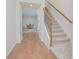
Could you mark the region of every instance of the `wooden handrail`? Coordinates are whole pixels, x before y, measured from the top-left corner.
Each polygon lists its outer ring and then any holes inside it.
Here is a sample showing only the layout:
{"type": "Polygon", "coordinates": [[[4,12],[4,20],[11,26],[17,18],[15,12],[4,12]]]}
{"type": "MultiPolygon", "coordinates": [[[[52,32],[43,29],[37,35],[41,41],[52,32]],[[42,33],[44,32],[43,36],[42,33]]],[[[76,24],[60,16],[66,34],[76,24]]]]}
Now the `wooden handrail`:
{"type": "Polygon", "coordinates": [[[72,21],[66,16],[56,8],[56,7],[46,0],[44,1],[47,1],[48,5],[49,4],[58,12],[66,19],[71,23],[73,23],[73,21],[72,21]]]}
{"type": "Polygon", "coordinates": [[[48,8],[44,8],[45,15],[50,19],[52,19],[52,16],[49,15],[47,9],[48,8]]]}

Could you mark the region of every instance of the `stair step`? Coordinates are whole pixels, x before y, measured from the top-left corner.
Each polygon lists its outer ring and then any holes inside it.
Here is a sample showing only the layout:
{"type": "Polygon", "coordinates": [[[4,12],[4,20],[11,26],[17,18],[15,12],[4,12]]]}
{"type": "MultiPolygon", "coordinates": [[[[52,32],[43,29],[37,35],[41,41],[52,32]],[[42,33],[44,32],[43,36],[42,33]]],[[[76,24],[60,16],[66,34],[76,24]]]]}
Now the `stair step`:
{"type": "Polygon", "coordinates": [[[64,40],[68,40],[67,37],[68,36],[60,36],[54,37],[53,35],[53,42],[55,42],[59,41],[60,42],[64,40]]]}
{"type": "Polygon", "coordinates": [[[66,38],[68,37],[63,37],[61,38],[53,38],[53,41],[51,42],[60,42],[68,40],[70,40],[66,38]]]}
{"type": "Polygon", "coordinates": [[[71,39],[65,38],[61,38],[59,39],[53,39],[53,41],[51,42],[55,43],[59,43],[69,41],[71,39]]]}
{"type": "Polygon", "coordinates": [[[54,28],[62,28],[59,26],[52,26],[52,30],[54,28]]]}
{"type": "Polygon", "coordinates": [[[52,27],[61,27],[58,25],[52,25],[52,27]]]}
{"type": "Polygon", "coordinates": [[[52,31],[65,31],[63,29],[59,28],[52,28],[52,31]]]}
{"type": "Polygon", "coordinates": [[[55,21],[51,22],[54,24],[58,24],[59,23],[55,21]]]}
{"type": "Polygon", "coordinates": [[[58,22],[54,21],[51,22],[54,24],[58,24],[58,22]]]}
{"type": "Polygon", "coordinates": [[[68,36],[64,33],[62,34],[55,34],[57,35],[53,34],[52,36],[56,38],[60,38],[68,36]]]}
{"type": "Polygon", "coordinates": [[[63,39],[61,40],[62,39],[57,40],[55,39],[54,41],[54,38],[52,42],[55,43],[59,43],[63,42],[61,43],[65,42],[69,42],[71,40],[68,38],[63,39]]]}
{"type": "Polygon", "coordinates": [[[52,30],[53,33],[57,33],[64,32],[64,30],[58,29],[56,30],[52,30]]]}
{"type": "Polygon", "coordinates": [[[52,27],[52,29],[61,29],[61,27],[52,27]]]}
{"type": "Polygon", "coordinates": [[[52,32],[52,35],[64,35],[66,33],[62,32],[52,32]]]}
{"type": "Polygon", "coordinates": [[[52,25],[60,25],[57,23],[52,23],[52,25]]]}
{"type": "Polygon", "coordinates": [[[52,22],[58,22],[56,20],[52,20],[52,22]]]}
{"type": "Polygon", "coordinates": [[[62,30],[62,28],[60,27],[52,27],[52,30],[62,30]]]}
{"type": "Polygon", "coordinates": [[[52,25],[52,27],[59,27],[57,26],[61,27],[60,26],[55,24],[56,25],[52,25]]]}
{"type": "Polygon", "coordinates": [[[58,24],[58,23],[54,21],[54,22],[51,23],[53,24],[58,24]]]}

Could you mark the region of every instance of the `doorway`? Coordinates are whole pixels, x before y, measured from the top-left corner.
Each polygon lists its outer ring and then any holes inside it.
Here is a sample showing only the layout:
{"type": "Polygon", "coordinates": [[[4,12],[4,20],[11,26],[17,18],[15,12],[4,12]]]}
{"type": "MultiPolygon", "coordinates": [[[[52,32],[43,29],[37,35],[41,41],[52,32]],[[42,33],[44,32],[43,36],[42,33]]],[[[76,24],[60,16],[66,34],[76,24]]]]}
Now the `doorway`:
{"type": "Polygon", "coordinates": [[[22,8],[22,26],[23,38],[26,37],[26,34],[32,32],[37,32],[38,21],[37,20],[37,13],[35,9],[31,8],[22,8]]]}
{"type": "Polygon", "coordinates": [[[18,1],[17,6],[17,11],[16,15],[17,13],[17,18],[16,23],[17,21],[16,26],[16,38],[18,43],[22,43],[21,42],[24,38],[24,34],[31,32],[37,32],[40,30],[36,30],[40,27],[39,26],[40,21],[39,23],[40,19],[41,16],[39,11],[41,10],[41,4],[33,3],[24,2],[20,2],[20,4],[18,1]],[[18,7],[18,5],[19,5],[19,6],[18,7]],[[19,16],[19,17],[18,18],[18,16],[19,16]]]}

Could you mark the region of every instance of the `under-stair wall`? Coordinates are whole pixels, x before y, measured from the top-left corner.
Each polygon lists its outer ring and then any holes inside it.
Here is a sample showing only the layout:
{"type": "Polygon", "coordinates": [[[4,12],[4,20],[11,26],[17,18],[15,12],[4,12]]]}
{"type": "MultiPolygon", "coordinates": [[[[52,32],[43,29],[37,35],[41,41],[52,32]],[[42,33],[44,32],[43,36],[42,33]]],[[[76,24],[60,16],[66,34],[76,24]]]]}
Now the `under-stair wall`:
{"type": "Polygon", "coordinates": [[[39,38],[40,37],[42,42],[46,45],[49,50],[50,47],[50,38],[46,28],[46,26],[44,22],[44,9],[43,11],[44,5],[40,5],[42,6],[38,9],[38,30],[37,30],[39,34],[39,38]]]}

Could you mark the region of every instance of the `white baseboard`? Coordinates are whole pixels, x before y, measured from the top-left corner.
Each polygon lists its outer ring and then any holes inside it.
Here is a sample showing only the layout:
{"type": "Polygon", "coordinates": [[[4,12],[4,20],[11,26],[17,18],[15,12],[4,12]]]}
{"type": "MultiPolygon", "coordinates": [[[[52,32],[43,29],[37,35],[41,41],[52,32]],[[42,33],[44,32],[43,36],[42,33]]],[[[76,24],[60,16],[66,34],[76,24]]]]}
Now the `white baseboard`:
{"type": "Polygon", "coordinates": [[[11,47],[7,53],[6,56],[7,58],[11,52],[16,45],[16,41],[11,47]]]}

